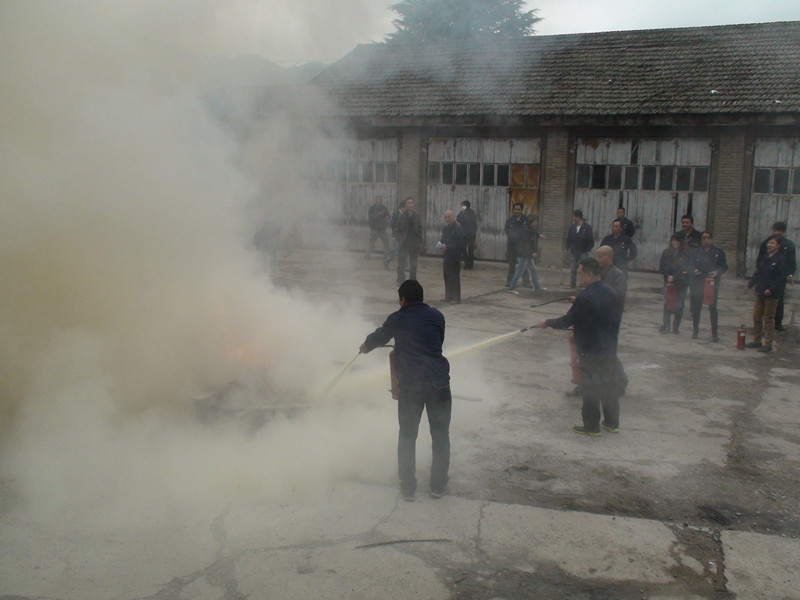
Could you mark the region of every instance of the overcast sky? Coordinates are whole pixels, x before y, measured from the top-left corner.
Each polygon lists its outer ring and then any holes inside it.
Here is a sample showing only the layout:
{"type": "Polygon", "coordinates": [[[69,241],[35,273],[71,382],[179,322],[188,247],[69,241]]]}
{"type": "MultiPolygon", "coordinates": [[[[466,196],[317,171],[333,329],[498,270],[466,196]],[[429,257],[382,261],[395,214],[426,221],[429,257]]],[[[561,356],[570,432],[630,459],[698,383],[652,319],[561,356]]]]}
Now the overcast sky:
{"type": "MultiPolygon", "coordinates": [[[[395,0],[311,0],[300,2],[288,0],[237,0],[219,5],[225,7],[220,26],[220,35],[227,54],[255,53],[285,65],[312,60],[336,60],[358,44],[381,40],[394,29],[391,21],[397,16],[388,8],[395,0]]],[[[535,0],[527,3],[530,8],[538,8],[542,20],[537,27],[537,34],[553,34],[619,30],[682,27],[793,20],[800,20],[800,0],[658,0],[535,0]]]]}

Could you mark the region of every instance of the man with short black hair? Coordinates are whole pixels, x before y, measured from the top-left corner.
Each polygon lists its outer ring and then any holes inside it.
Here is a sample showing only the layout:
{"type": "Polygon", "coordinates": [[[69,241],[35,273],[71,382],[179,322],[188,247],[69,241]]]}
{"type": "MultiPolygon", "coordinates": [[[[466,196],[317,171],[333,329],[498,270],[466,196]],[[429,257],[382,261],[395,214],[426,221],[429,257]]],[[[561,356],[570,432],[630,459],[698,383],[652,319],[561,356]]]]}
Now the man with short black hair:
{"type": "Polygon", "coordinates": [[[404,208],[396,220],[395,231],[399,249],[397,269],[397,284],[400,285],[405,279],[405,270],[406,260],[408,260],[409,270],[409,279],[415,280],[419,254],[423,239],[423,234],[421,218],[415,210],[415,200],[409,196],[406,201],[404,208]]]}
{"type": "Polygon", "coordinates": [[[635,232],[635,228],[634,224],[631,220],[626,217],[626,209],[623,207],[619,207],[616,214],[618,219],[622,225],[622,233],[628,237],[633,238],[635,232]]]}
{"type": "Polygon", "coordinates": [[[569,253],[570,263],[570,286],[573,288],[577,287],[577,273],[578,267],[581,261],[587,258],[589,252],[594,245],[593,231],[590,225],[584,221],[582,211],[578,209],[573,211],[572,220],[572,225],[569,227],[565,243],[565,252],[569,253]]]}
{"type": "MultiPolygon", "coordinates": [[[[529,225],[527,217],[523,213],[523,204],[519,202],[515,202],[512,207],[512,214],[507,220],[504,228],[507,238],[507,249],[506,256],[508,263],[506,282],[506,286],[510,286],[518,265],[518,254],[517,250],[519,241],[529,235],[529,225]]],[[[523,285],[530,286],[530,280],[527,272],[523,274],[523,285]]]]}
{"type": "MultiPolygon", "coordinates": [[[[779,221],[772,224],[773,235],[776,236],[780,246],[779,253],[783,255],[786,260],[787,282],[791,283],[794,278],[794,274],[796,270],[796,251],[794,243],[785,237],[787,226],[785,222],[779,221]]],[[[784,331],[783,323],[784,309],[784,297],[786,289],[786,282],[777,293],[777,302],[774,320],[774,328],[778,331],[784,331]]],[[[763,259],[768,253],[767,242],[765,239],[760,248],[757,259],[757,263],[763,259]]]]}
{"type": "Polygon", "coordinates": [[[693,323],[692,339],[698,338],[700,316],[705,299],[705,293],[706,281],[711,280],[708,285],[713,285],[713,295],[708,305],[710,317],[712,341],[719,343],[717,302],[722,275],[727,269],[727,265],[725,252],[712,244],[712,235],[708,230],[701,233],[701,246],[691,251],[688,258],[689,264],[690,286],[690,312],[693,323]]]}
{"type": "Polygon", "coordinates": [[[607,246],[611,247],[614,253],[614,265],[627,274],[628,266],[628,262],[634,260],[637,255],[637,248],[633,240],[622,232],[622,221],[617,219],[612,222],[612,233],[603,238],[600,246],[607,246]]]}
{"type": "Polygon", "coordinates": [[[689,214],[684,214],[681,218],[681,229],[675,232],[681,244],[690,249],[696,248],[701,246],[701,233],[694,228],[693,223],[693,216],[689,214]]]}
{"type": "Polygon", "coordinates": [[[617,357],[617,348],[620,317],[616,294],[613,289],[601,280],[600,267],[596,259],[588,258],[581,261],[578,270],[578,277],[583,290],[576,298],[567,314],[557,319],[546,319],[539,322],[536,327],[543,328],[568,329],[574,326],[574,337],[581,373],[579,386],[583,399],[582,415],[583,425],[573,427],[575,433],[592,436],[601,436],[601,428],[611,433],[619,433],[619,399],[625,388],[624,370],[617,357]]]}
{"type": "Polygon", "coordinates": [[[387,208],[383,205],[382,198],[379,194],[374,200],[374,204],[368,209],[368,219],[370,230],[370,236],[365,256],[368,260],[370,253],[374,248],[374,246],[379,236],[382,242],[384,253],[384,257],[389,254],[390,249],[389,244],[389,238],[387,232],[387,226],[390,220],[390,216],[387,208]]]}
{"type": "Polygon", "coordinates": [[[430,495],[435,498],[441,498],[447,485],[450,459],[450,445],[449,430],[452,400],[449,382],[449,363],[441,352],[445,334],[445,320],[442,313],[424,303],[424,293],[421,284],[414,280],[406,280],[398,288],[400,309],[388,316],[383,325],[367,336],[360,348],[360,353],[367,353],[394,338],[395,370],[399,383],[398,416],[399,426],[398,449],[398,469],[402,497],[413,502],[417,485],[415,473],[415,448],[422,412],[426,409],[432,441],[432,462],[430,474],[430,495]]]}
{"type": "Polygon", "coordinates": [[[474,266],[474,253],[477,233],[478,221],[476,212],[471,207],[470,201],[464,200],[461,204],[461,209],[456,219],[461,227],[465,237],[464,262],[464,270],[472,270],[474,266]]]}
{"type": "Polygon", "coordinates": [[[445,288],[445,296],[444,301],[456,304],[461,303],[460,262],[464,250],[465,236],[452,210],[447,210],[444,215],[445,222],[438,245],[443,254],[443,276],[445,288]]]}

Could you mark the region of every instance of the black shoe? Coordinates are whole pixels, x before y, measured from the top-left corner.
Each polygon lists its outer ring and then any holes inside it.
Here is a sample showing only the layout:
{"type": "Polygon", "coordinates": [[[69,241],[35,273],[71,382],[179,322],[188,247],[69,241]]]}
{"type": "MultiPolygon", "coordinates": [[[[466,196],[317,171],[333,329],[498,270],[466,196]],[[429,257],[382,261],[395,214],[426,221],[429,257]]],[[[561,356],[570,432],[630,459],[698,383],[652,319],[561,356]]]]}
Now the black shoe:
{"type": "Polygon", "coordinates": [[[712,336],[712,341],[716,343],[720,341],[720,339],[717,335],[713,335],[715,336],[712,336]]]}
{"type": "Polygon", "coordinates": [[[747,349],[748,348],[762,348],[762,343],[759,341],[753,341],[746,344],[747,349]]]}
{"type": "Polygon", "coordinates": [[[781,332],[785,331],[785,327],[780,324],[776,324],[775,323],[774,328],[776,331],[781,331],[781,332]]]}
{"type": "Polygon", "coordinates": [[[659,330],[659,334],[660,333],[664,334],[669,332],[670,331],[669,327],[665,325],[666,326],[662,326],[659,330]]]}
{"type": "Polygon", "coordinates": [[[598,427],[597,431],[589,429],[584,426],[573,426],[573,432],[578,434],[591,436],[596,437],[601,436],[601,432],[598,427]]]}
{"type": "Polygon", "coordinates": [[[771,345],[764,345],[764,346],[758,349],[758,352],[764,353],[768,353],[772,352],[773,349],[771,345]]]}
{"type": "Polygon", "coordinates": [[[674,327],[672,331],[672,333],[677,335],[678,334],[680,333],[678,327],[674,327]]]}
{"type": "Polygon", "coordinates": [[[413,502],[415,499],[415,492],[411,492],[403,491],[401,489],[401,494],[404,501],[409,502],[413,502]]]}
{"type": "Polygon", "coordinates": [[[582,395],[581,390],[577,387],[575,387],[575,388],[564,393],[568,397],[579,397],[582,395]]]}

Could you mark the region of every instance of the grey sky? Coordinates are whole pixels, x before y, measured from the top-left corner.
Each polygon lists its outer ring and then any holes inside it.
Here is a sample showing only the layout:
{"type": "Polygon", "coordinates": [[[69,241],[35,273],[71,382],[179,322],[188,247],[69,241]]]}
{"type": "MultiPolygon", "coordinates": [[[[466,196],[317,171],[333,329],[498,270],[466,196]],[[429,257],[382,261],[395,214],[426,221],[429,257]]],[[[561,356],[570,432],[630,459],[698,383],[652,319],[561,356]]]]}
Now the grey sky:
{"type": "MultiPolygon", "coordinates": [[[[335,60],[351,50],[356,44],[382,40],[384,36],[394,30],[392,20],[396,15],[388,8],[394,0],[315,0],[304,2],[248,0],[215,5],[220,10],[219,41],[225,54],[254,53],[286,65],[311,60],[335,60]]],[[[796,0],[674,0],[668,3],[660,0],[535,0],[528,3],[529,7],[539,9],[539,16],[543,17],[537,28],[538,34],[554,34],[599,31],[697,26],[792,20],[800,20],[800,2],[796,0]]]]}

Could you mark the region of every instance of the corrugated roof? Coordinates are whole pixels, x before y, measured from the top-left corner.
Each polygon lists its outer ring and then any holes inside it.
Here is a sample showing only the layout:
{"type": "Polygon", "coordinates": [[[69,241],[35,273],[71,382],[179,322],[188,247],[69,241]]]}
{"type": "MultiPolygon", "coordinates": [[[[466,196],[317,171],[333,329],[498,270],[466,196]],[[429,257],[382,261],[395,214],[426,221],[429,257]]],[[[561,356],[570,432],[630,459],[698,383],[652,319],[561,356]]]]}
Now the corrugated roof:
{"type": "Polygon", "coordinates": [[[472,116],[476,115],[521,116],[674,115],[687,114],[781,113],[800,112],[800,21],[777,23],[542,36],[533,36],[519,40],[415,47],[380,44],[360,45],[313,81],[333,100],[337,114],[352,117],[472,116]]]}

